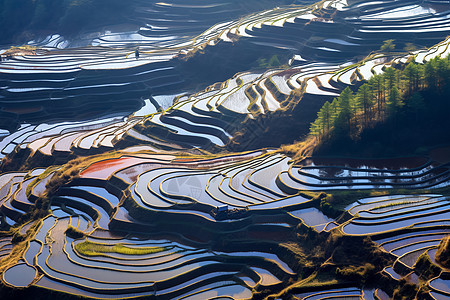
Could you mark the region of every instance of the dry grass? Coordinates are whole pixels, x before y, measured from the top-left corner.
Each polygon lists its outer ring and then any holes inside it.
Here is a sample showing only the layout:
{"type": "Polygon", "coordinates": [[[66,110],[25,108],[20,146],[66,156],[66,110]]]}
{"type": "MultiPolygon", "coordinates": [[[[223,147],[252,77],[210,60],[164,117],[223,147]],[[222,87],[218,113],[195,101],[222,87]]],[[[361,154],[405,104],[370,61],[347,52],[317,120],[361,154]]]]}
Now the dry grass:
{"type": "Polygon", "coordinates": [[[302,141],[289,145],[282,145],[280,148],[280,152],[292,157],[295,162],[298,162],[304,158],[312,155],[315,148],[318,144],[318,142],[316,138],[309,136],[307,138],[302,141]]]}
{"type": "Polygon", "coordinates": [[[14,246],[10,253],[10,255],[0,260],[0,274],[10,267],[17,264],[18,261],[23,258],[28,246],[28,243],[33,240],[39,229],[42,223],[42,220],[38,220],[33,223],[33,225],[27,230],[25,235],[21,235],[20,232],[21,226],[17,227],[13,227],[7,232],[2,232],[4,236],[13,236],[13,241],[14,246]]]}
{"type": "Polygon", "coordinates": [[[445,236],[441,241],[438,247],[438,249],[435,256],[437,262],[438,262],[443,266],[446,268],[450,268],[450,236],[445,236]]]}

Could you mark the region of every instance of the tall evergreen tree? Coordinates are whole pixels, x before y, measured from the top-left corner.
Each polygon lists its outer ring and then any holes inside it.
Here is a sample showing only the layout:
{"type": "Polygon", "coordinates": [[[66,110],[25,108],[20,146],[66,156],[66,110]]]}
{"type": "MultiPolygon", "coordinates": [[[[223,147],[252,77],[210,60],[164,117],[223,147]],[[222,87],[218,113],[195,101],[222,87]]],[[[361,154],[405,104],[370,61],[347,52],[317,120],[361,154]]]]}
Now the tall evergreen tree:
{"type": "Polygon", "coordinates": [[[324,135],[326,135],[330,132],[331,128],[331,117],[330,102],[326,101],[323,106],[320,112],[322,115],[322,122],[324,130],[324,135]]]}
{"type": "Polygon", "coordinates": [[[391,90],[388,103],[388,110],[389,116],[392,116],[397,114],[399,110],[403,105],[403,102],[402,102],[400,93],[397,88],[397,87],[394,86],[391,90]]]}
{"type": "Polygon", "coordinates": [[[311,135],[316,137],[320,140],[322,133],[322,126],[321,121],[318,116],[315,121],[311,123],[310,128],[310,133],[311,135]]]}
{"type": "Polygon", "coordinates": [[[449,73],[450,69],[448,64],[448,60],[441,59],[440,57],[437,57],[433,60],[435,60],[435,64],[437,80],[437,85],[441,91],[445,83],[446,79],[450,77],[449,73]]]}
{"type": "Polygon", "coordinates": [[[419,87],[419,85],[421,78],[421,69],[418,64],[413,63],[409,63],[405,68],[403,72],[403,76],[404,75],[407,93],[408,95],[412,95],[419,87]]]}
{"type": "Polygon", "coordinates": [[[340,134],[351,134],[352,128],[352,113],[351,104],[353,96],[353,93],[349,87],[346,87],[342,92],[338,98],[339,108],[339,112],[336,118],[335,127],[336,131],[340,134]]]}
{"type": "Polygon", "coordinates": [[[372,98],[373,96],[372,92],[368,84],[364,84],[358,89],[356,97],[358,101],[359,105],[363,112],[364,122],[364,126],[367,127],[368,121],[368,120],[371,116],[371,108],[373,104],[372,98]]]}
{"type": "Polygon", "coordinates": [[[423,98],[420,94],[421,93],[415,92],[408,100],[407,105],[408,109],[414,113],[416,122],[418,120],[421,113],[425,111],[426,107],[425,102],[423,98]]]}
{"type": "Polygon", "coordinates": [[[388,69],[387,67],[383,75],[385,79],[386,89],[390,94],[390,92],[394,86],[398,86],[397,76],[397,72],[393,67],[389,67],[388,69]]]}
{"type": "Polygon", "coordinates": [[[431,60],[425,64],[425,80],[427,84],[427,86],[431,88],[435,88],[437,85],[437,77],[436,70],[434,66],[434,60],[431,60]]]}
{"type": "Polygon", "coordinates": [[[386,115],[393,119],[395,123],[399,120],[398,115],[404,114],[417,120],[422,116],[428,119],[439,115],[441,119],[447,117],[450,106],[448,99],[442,92],[449,87],[450,77],[450,56],[444,59],[437,57],[426,62],[424,66],[412,62],[401,71],[388,67],[383,75],[376,75],[371,78],[368,83],[361,85],[355,95],[348,86],[341,93],[339,97],[334,99],[331,103],[326,102],[318,114],[318,118],[311,125],[311,132],[327,139],[330,135],[339,136],[349,135],[353,138],[355,125],[353,120],[357,119],[359,112],[363,114],[364,122],[361,121],[361,127],[365,128],[369,124],[382,121],[382,116],[386,115]],[[425,89],[426,102],[419,91],[425,89]],[[372,111],[375,107],[377,115],[372,111]],[[400,77],[404,84],[400,84],[400,77]]]}
{"type": "Polygon", "coordinates": [[[395,41],[392,39],[388,39],[390,40],[385,40],[383,44],[380,48],[381,51],[385,52],[390,53],[394,50],[396,45],[393,42],[395,41]]]}
{"type": "Polygon", "coordinates": [[[334,98],[330,106],[330,109],[332,117],[333,123],[337,117],[339,113],[339,102],[337,98],[334,98]]]}
{"type": "Polygon", "coordinates": [[[383,109],[384,99],[385,90],[384,83],[384,77],[382,76],[374,76],[369,80],[369,84],[373,94],[375,96],[376,102],[376,109],[378,117],[379,118],[381,118],[383,109]]]}

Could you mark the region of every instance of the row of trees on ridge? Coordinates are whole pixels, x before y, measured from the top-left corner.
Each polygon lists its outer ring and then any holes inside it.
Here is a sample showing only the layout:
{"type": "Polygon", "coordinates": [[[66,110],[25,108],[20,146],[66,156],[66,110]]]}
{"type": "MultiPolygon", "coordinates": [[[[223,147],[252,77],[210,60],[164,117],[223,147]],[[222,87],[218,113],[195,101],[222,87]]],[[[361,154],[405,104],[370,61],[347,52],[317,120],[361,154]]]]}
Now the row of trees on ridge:
{"type": "Polygon", "coordinates": [[[316,119],[311,125],[309,133],[320,141],[343,135],[356,139],[363,130],[389,118],[394,118],[405,111],[418,115],[425,109],[426,104],[420,92],[426,89],[434,90],[438,92],[442,91],[450,80],[450,55],[446,58],[436,57],[422,65],[412,62],[407,65],[402,70],[391,67],[386,68],[383,74],[375,75],[367,82],[361,85],[355,93],[348,87],[344,89],[340,95],[331,102],[326,101],[318,113],[316,119]]]}

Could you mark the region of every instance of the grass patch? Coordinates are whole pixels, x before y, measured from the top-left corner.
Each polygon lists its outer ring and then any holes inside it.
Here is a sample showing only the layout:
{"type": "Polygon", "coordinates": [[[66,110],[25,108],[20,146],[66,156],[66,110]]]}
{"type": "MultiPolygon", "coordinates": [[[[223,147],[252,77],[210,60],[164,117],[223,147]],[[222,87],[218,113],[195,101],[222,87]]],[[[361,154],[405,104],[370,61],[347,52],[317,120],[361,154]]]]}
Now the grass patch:
{"type": "MultiPolygon", "coordinates": [[[[20,259],[22,259],[28,247],[28,243],[33,240],[36,234],[40,228],[42,224],[42,220],[36,220],[26,232],[24,235],[20,233],[21,226],[14,226],[7,231],[0,231],[0,236],[5,237],[12,236],[13,249],[10,251],[9,255],[0,260],[0,274],[10,267],[17,264],[20,259]]],[[[1,290],[1,284],[0,287],[1,290]]]]}
{"type": "Polygon", "coordinates": [[[26,194],[27,198],[29,198],[32,192],[32,190],[35,186],[39,184],[41,180],[43,180],[53,172],[54,172],[60,168],[60,166],[49,166],[44,172],[38,176],[27,186],[26,190],[26,194]]]}
{"type": "Polygon", "coordinates": [[[374,265],[370,263],[366,263],[358,266],[353,265],[349,265],[341,267],[336,269],[336,275],[351,280],[360,282],[364,284],[368,281],[369,278],[373,278],[377,270],[376,270],[374,265]]]}
{"type": "Polygon", "coordinates": [[[420,255],[416,262],[414,266],[415,271],[423,281],[427,281],[432,278],[436,277],[441,273],[441,269],[431,261],[427,252],[424,252],[424,253],[420,255]]]}
{"type": "Polygon", "coordinates": [[[438,249],[436,253],[436,261],[440,263],[443,267],[450,268],[450,236],[445,236],[441,241],[438,247],[438,249]]]}
{"type": "Polygon", "coordinates": [[[373,209],[379,209],[392,207],[404,205],[409,205],[417,203],[413,201],[402,201],[400,202],[396,202],[382,205],[378,206],[377,206],[373,209]]]}
{"type": "Polygon", "coordinates": [[[81,254],[87,256],[105,256],[105,253],[114,253],[128,255],[143,255],[157,253],[164,251],[168,248],[166,247],[141,247],[137,248],[131,247],[121,244],[110,245],[91,242],[89,241],[85,241],[75,245],[75,249],[81,254]]]}
{"type": "Polygon", "coordinates": [[[281,145],[279,151],[284,154],[291,157],[294,161],[296,163],[300,162],[304,158],[312,155],[313,151],[317,145],[317,140],[311,137],[308,137],[303,140],[289,145],[281,145]]]}

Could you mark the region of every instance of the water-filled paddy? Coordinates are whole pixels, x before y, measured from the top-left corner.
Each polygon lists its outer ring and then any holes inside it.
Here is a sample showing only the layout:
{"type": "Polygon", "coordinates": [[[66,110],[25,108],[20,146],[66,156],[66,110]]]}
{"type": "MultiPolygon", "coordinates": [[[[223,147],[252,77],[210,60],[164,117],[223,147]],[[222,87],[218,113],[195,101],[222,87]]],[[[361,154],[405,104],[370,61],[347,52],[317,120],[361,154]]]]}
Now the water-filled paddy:
{"type": "Polygon", "coordinates": [[[34,279],[37,274],[37,272],[35,268],[31,267],[26,264],[22,263],[23,264],[18,264],[6,270],[4,274],[3,275],[4,280],[9,284],[13,286],[20,287],[25,287],[29,285],[34,279]]]}
{"type": "MultiPolygon", "coordinates": [[[[439,240],[449,232],[448,198],[430,193],[433,189],[447,186],[450,172],[444,155],[373,160],[350,158],[315,157],[292,163],[291,150],[265,149],[243,153],[239,151],[289,144],[306,133],[322,102],[333,100],[348,85],[358,86],[391,66],[401,69],[410,61],[423,63],[449,52],[449,42],[441,39],[449,32],[448,12],[441,4],[406,1],[377,1],[349,3],[338,0],[320,2],[306,1],[274,6],[272,1],[132,1],[127,4],[131,10],[127,25],[105,27],[70,37],[57,34],[33,38],[25,47],[1,51],[14,53],[0,62],[0,158],[6,156],[5,167],[27,171],[0,174],[1,232],[22,219],[25,212],[49,201],[51,212],[33,238],[30,224],[0,240],[0,258],[18,249],[15,240],[27,239],[22,260],[2,274],[6,283],[20,287],[29,285],[40,270],[35,286],[95,298],[159,297],[170,299],[214,299],[285,298],[287,291],[303,299],[344,298],[382,299],[391,297],[400,276],[392,265],[382,266],[393,278],[390,286],[364,287],[358,280],[342,283],[336,271],[338,255],[328,260],[325,286],[321,277],[307,279],[308,291],[296,282],[311,270],[322,272],[328,249],[322,244],[309,249],[309,244],[342,239],[357,244],[362,239],[346,235],[368,236],[411,269],[419,256],[427,251],[433,261],[439,240]],[[361,198],[340,211],[340,206],[319,192],[348,192],[365,188],[361,198]],[[382,54],[379,50],[385,39],[395,38],[395,52],[382,54]],[[56,166],[31,189],[30,183],[49,166],[56,166]],[[393,188],[405,188],[404,194],[366,198],[380,193],[393,193],[393,188]],[[409,41],[419,50],[401,52],[409,41]],[[79,171],[76,164],[86,166],[85,159],[91,164],[79,171]],[[272,121],[281,131],[272,133],[272,121]],[[147,248],[161,248],[151,254],[147,248]],[[420,188],[422,194],[410,196],[420,188]]],[[[428,283],[434,295],[443,297],[448,288],[442,277],[428,283]]],[[[412,274],[408,282],[420,282],[412,274]]],[[[359,260],[351,265],[367,263],[359,260]]]]}

